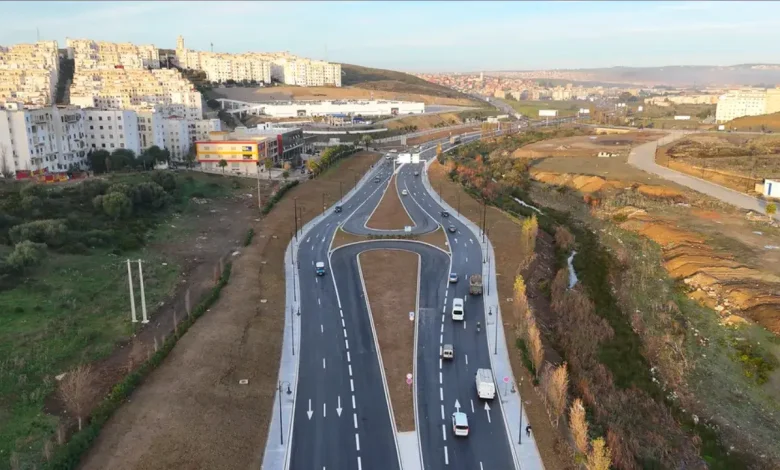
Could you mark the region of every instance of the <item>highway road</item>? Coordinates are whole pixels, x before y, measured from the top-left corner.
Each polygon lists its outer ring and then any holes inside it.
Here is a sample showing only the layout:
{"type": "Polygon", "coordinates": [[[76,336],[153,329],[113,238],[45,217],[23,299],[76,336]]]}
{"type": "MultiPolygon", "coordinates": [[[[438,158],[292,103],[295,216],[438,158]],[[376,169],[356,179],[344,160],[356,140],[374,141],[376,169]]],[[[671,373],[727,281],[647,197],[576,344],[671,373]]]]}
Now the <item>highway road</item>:
{"type": "MultiPolygon", "coordinates": [[[[454,214],[444,221],[445,226],[454,225],[457,233],[447,233],[451,256],[433,246],[413,241],[373,241],[349,245],[330,251],[330,244],[338,227],[360,234],[385,233],[366,228],[365,224],[387,188],[395,163],[383,159],[356,192],[341,203],[343,211],[337,214],[332,209],[299,239],[297,259],[289,260],[296,269],[301,293],[299,317],[300,335],[291,440],[288,444],[286,468],[298,470],[323,469],[400,469],[400,455],[386,389],[386,383],[362,284],[356,255],[367,249],[404,249],[421,254],[421,267],[415,387],[419,447],[424,469],[511,469],[515,465],[499,399],[483,403],[476,395],[475,378],[476,368],[491,368],[482,296],[468,296],[468,274],[482,272],[482,249],[479,242],[454,214]],[[450,418],[456,407],[468,415],[471,429],[469,438],[455,438],[451,431],[450,418]],[[450,312],[454,297],[466,298],[466,321],[452,322],[450,312]],[[454,343],[455,359],[446,363],[439,359],[442,343],[454,343]],[[316,277],[313,265],[320,261],[327,263],[327,275],[316,277]],[[446,282],[449,271],[458,272],[461,281],[451,284],[446,282]],[[381,183],[373,182],[373,175],[379,176],[381,183]],[[481,333],[476,330],[477,321],[482,325],[481,333]]],[[[407,188],[410,195],[400,197],[415,224],[414,234],[436,230],[442,217],[437,198],[425,189],[421,176],[414,176],[414,171],[423,172],[423,164],[406,164],[396,171],[399,188],[407,188]]],[[[433,159],[436,143],[423,145],[423,157],[433,159]]],[[[477,139],[478,135],[466,137],[465,142],[477,139]]]]}

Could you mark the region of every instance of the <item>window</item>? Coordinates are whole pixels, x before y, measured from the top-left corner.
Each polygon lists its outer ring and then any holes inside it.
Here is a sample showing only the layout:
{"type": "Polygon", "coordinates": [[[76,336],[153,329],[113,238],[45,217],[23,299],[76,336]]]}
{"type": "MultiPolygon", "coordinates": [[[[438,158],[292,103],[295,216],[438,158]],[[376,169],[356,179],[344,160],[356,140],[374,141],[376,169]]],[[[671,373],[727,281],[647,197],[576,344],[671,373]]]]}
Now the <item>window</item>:
{"type": "Polygon", "coordinates": [[[111,139],[113,139],[113,134],[110,134],[109,137],[111,139]]]}
{"type": "Polygon", "coordinates": [[[111,117],[109,115],[107,118],[108,121],[111,121],[111,117]]]}
{"type": "Polygon", "coordinates": [[[116,147],[115,146],[115,144],[111,143],[110,146],[112,148],[116,147]]]}
{"type": "Polygon", "coordinates": [[[100,130],[103,130],[104,128],[104,126],[100,126],[100,130]]]}
{"type": "Polygon", "coordinates": [[[124,143],[120,143],[120,147],[123,148],[125,147],[124,143]]]}
{"type": "Polygon", "coordinates": [[[122,130],[123,128],[122,124],[121,126],[120,124],[118,127],[119,130],[122,130]]]}
{"type": "Polygon", "coordinates": [[[106,144],[104,143],[100,145],[103,147],[101,148],[106,148],[106,144]]]}
{"type": "Polygon", "coordinates": [[[119,134],[119,137],[120,139],[123,138],[123,134],[119,134]]]}
{"type": "Polygon", "coordinates": [[[103,139],[105,139],[105,135],[103,134],[101,134],[100,138],[103,139]]]}
{"type": "Polygon", "coordinates": [[[102,121],[103,120],[102,116],[99,116],[99,121],[102,121]]]}
{"type": "Polygon", "coordinates": [[[119,121],[123,120],[122,119],[121,116],[118,116],[117,119],[119,121]]]}

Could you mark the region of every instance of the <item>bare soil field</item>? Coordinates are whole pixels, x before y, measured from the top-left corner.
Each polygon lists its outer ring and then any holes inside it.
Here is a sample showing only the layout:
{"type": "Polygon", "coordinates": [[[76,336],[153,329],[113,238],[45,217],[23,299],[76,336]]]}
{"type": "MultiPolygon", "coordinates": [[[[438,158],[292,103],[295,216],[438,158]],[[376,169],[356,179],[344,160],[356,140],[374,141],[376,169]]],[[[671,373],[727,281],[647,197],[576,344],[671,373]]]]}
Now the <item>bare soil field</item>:
{"type": "Polygon", "coordinates": [[[412,226],[413,222],[406,211],[400,199],[399,192],[397,188],[395,175],[393,175],[389,184],[380,202],[366,224],[367,227],[378,230],[403,230],[405,226],[412,226]]]}
{"type": "Polygon", "coordinates": [[[464,123],[457,113],[450,112],[426,115],[419,115],[406,117],[387,122],[385,126],[389,129],[400,129],[413,126],[419,131],[440,127],[456,125],[464,123]]]}
{"type": "Polygon", "coordinates": [[[632,147],[657,139],[660,134],[651,132],[630,132],[617,135],[606,135],[578,136],[546,140],[523,146],[512,153],[512,157],[525,158],[558,157],[597,157],[599,152],[609,152],[622,156],[626,156],[632,147]]]}
{"type": "Polygon", "coordinates": [[[269,214],[253,224],[256,233],[251,246],[237,250],[241,253],[234,257],[232,275],[219,300],[180,340],[164,363],[156,369],[109,421],[82,463],[84,469],[165,469],[172,468],[213,469],[258,468],[261,462],[271,416],[283,335],[285,304],[284,252],[293,232],[293,198],[297,198],[298,207],[303,209],[303,224],[318,214],[322,192],[338,193],[340,181],[347,190],[354,185],[352,171],[363,173],[381,157],[378,153],[362,152],[337,163],[324,174],[292,189],[269,214]],[[240,379],[248,379],[248,385],[239,385],[240,379]]]}
{"type": "Polygon", "coordinates": [[[751,132],[766,130],[777,132],[780,131],[780,113],[774,113],[774,114],[755,116],[745,116],[726,123],[726,128],[729,129],[741,131],[753,131],[751,132]]]}
{"type": "Polygon", "coordinates": [[[408,313],[416,311],[418,294],[417,290],[418,280],[419,257],[416,253],[398,250],[374,250],[361,253],[359,259],[366,286],[366,293],[375,327],[395,420],[398,432],[414,431],[415,427],[413,393],[412,389],[406,384],[406,374],[413,372],[414,348],[414,322],[408,320],[408,313]],[[387,285],[393,285],[393,289],[387,289],[387,285]]]}
{"type": "Polygon", "coordinates": [[[428,104],[459,106],[474,106],[474,102],[462,99],[451,98],[410,93],[376,90],[366,89],[355,86],[343,87],[311,87],[279,86],[278,87],[254,88],[235,87],[231,88],[213,88],[213,93],[225,98],[246,101],[281,100],[312,100],[335,99],[384,99],[421,102],[428,104]]]}
{"type": "Polygon", "coordinates": [[[436,132],[426,135],[406,140],[408,145],[417,145],[435,140],[449,137],[453,135],[476,131],[480,129],[479,125],[474,127],[459,129],[455,133],[451,130],[447,130],[436,132]]]}
{"type": "MultiPolygon", "coordinates": [[[[421,235],[405,235],[397,237],[398,239],[411,240],[427,243],[442,249],[443,250],[449,252],[449,248],[446,236],[442,229],[440,228],[433,232],[421,235]]],[[[339,229],[336,233],[332,243],[331,250],[346,244],[373,240],[366,236],[352,234],[339,229]]]]}
{"type": "MultiPolygon", "coordinates": [[[[488,207],[486,216],[488,233],[496,254],[498,288],[500,303],[512,368],[521,390],[524,404],[545,468],[563,470],[573,468],[570,464],[568,445],[562,441],[560,432],[553,427],[548,417],[543,401],[533,385],[533,379],[524,365],[521,350],[515,346],[515,326],[512,319],[512,301],[513,283],[520,261],[520,255],[517,245],[521,235],[520,221],[493,207],[488,207]]],[[[529,269],[533,274],[527,282],[529,302],[534,308],[534,312],[543,316],[540,322],[549,320],[550,311],[541,292],[545,283],[541,281],[547,276],[553,277],[552,269],[554,255],[551,241],[540,232],[537,245],[537,258],[529,269]]],[[[454,207],[460,199],[461,213],[475,223],[480,224],[483,209],[481,203],[471,197],[458,185],[449,180],[443,166],[434,161],[430,166],[429,173],[431,183],[448,203],[454,207]]],[[[546,358],[552,362],[559,361],[559,357],[553,355],[546,358]]],[[[546,354],[552,354],[550,348],[546,348],[546,354]]]]}

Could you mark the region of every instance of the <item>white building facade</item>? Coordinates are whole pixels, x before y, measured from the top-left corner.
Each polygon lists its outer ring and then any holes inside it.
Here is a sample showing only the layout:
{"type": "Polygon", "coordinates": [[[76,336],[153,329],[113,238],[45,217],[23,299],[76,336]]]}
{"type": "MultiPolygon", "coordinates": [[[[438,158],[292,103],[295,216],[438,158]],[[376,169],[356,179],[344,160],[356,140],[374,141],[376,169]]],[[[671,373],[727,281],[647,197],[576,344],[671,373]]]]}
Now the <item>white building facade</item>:
{"type": "Polygon", "coordinates": [[[129,110],[114,110],[84,109],[85,129],[88,145],[91,150],[105,150],[112,152],[118,149],[126,149],[131,150],[136,154],[141,153],[138,130],[137,112],[129,110]]]}
{"type": "Polygon", "coordinates": [[[15,103],[20,102],[28,105],[43,106],[50,106],[54,101],[59,69],[58,45],[56,41],[40,41],[33,44],[20,44],[8,47],[0,47],[0,105],[7,102],[15,103]]]}
{"type": "Polygon", "coordinates": [[[301,117],[327,116],[340,114],[352,116],[390,116],[416,114],[421,114],[425,112],[425,104],[421,102],[415,102],[380,100],[365,101],[361,100],[342,100],[338,101],[301,101],[287,102],[257,103],[257,108],[261,113],[269,116],[282,118],[301,117]]]}

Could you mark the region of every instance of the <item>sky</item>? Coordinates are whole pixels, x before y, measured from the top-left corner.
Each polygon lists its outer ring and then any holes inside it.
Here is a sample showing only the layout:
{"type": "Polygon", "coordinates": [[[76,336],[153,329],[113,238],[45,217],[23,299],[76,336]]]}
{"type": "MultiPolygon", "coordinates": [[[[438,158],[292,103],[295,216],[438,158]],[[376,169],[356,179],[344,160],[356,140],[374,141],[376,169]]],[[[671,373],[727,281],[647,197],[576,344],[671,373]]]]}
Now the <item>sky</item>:
{"type": "Polygon", "coordinates": [[[615,66],[723,65],[750,63],[780,63],[780,2],[663,2],[659,1],[553,2],[469,2],[465,1],[407,2],[228,2],[224,1],[172,2],[97,2],[5,2],[0,2],[0,46],[35,41],[39,30],[41,39],[56,40],[64,48],[66,37],[155,45],[160,48],[175,48],[177,35],[183,35],[187,48],[201,50],[228,52],[265,51],[286,51],[306,57],[411,72],[458,72],[610,67],[615,66]]]}

